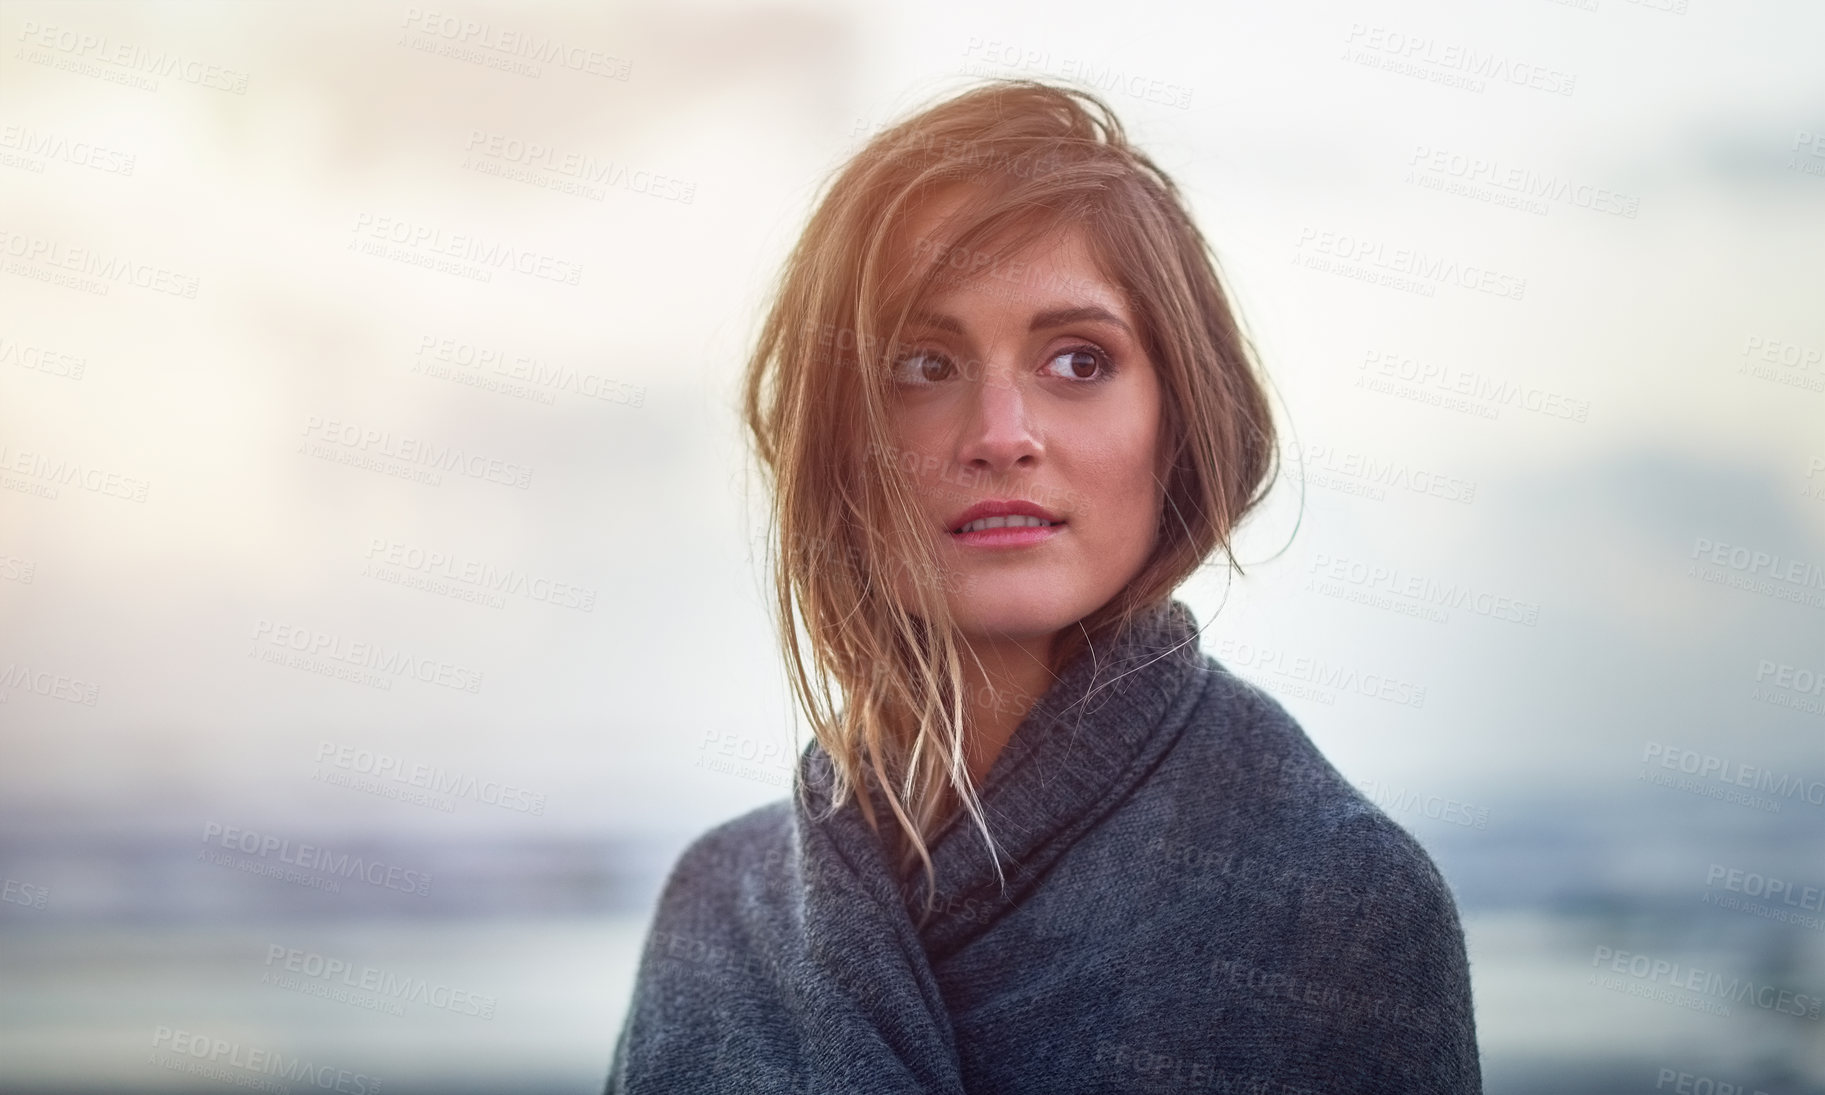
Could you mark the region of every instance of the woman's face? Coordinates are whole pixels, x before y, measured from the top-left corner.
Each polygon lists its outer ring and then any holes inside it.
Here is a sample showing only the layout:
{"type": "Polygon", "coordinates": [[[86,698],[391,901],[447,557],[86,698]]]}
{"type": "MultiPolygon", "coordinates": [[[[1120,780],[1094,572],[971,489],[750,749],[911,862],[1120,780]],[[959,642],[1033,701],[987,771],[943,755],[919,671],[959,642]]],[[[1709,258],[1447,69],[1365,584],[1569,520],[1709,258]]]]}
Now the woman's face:
{"type": "Polygon", "coordinates": [[[1075,227],[1041,240],[1020,255],[962,256],[927,235],[944,209],[935,206],[913,221],[907,236],[914,260],[943,262],[947,270],[906,328],[894,367],[893,425],[899,448],[895,465],[912,471],[924,524],[937,542],[946,601],[965,638],[1028,641],[1049,637],[1106,604],[1137,574],[1154,546],[1160,515],[1160,384],[1123,294],[1101,274],[1075,227]],[[1004,513],[1008,503],[1024,503],[1050,527],[1007,527],[958,531],[982,504],[1004,513]]]}

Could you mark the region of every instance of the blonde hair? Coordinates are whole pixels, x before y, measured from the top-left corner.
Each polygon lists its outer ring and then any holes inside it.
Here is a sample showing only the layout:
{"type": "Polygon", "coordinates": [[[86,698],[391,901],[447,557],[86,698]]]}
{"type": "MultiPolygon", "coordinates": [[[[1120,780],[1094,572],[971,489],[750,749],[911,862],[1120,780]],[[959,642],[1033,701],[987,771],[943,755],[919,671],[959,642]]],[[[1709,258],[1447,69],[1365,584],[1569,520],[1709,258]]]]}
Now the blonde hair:
{"type": "MultiPolygon", "coordinates": [[[[903,883],[916,863],[934,879],[927,843],[945,821],[946,796],[954,793],[998,858],[964,761],[963,654],[944,596],[947,581],[907,480],[932,470],[892,447],[890,368],[906,318],[951,270],[981,285],[990,261],[1062,227],[1082,230],[1098,267],[1129,304],[1161,386],[1160,461],[1164,501],[1154,550],[1129,585],[1053,643],[1052,672],[1164,601],[1219,548],[1238,569],[1229,538],[1237,523],[1264,497],[1278,468],[1275,432],[1252,344],[1239,329],[1209,245],[1187,214],[1177,185],[1132,145],[1109,107],[1092,92],[1033,80],[995,80],[925,108],[874,136],[831,180],[786,262],[743,378],[742,415],[772,495],[768,543],[789,685],[834,770],[832,812],[854,794],[871,829],[882,831],[863,781],[871,773],[905,839],[896,871],[903,883]],[[913,211],[938,188],[961,190],[963,200],[945,224],[958,230],[939,248],[918,240],[908,262],[904,229],[913,211]],[[907,604],[896,591],[896,576],[909,577],[907,604]],[[847,702],[839,711],[831,700],[833,682],[847,702]]],[[[989,497],[993,491],[979,486],[959,498],[989,497]]]]}

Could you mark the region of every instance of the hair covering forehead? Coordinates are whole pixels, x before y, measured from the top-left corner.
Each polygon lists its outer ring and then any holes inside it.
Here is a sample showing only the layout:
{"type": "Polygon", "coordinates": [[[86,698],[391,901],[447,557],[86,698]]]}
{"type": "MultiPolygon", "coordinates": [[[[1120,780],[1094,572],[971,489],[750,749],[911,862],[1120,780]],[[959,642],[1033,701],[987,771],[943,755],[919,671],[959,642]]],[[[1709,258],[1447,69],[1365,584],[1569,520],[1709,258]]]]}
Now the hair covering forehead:
{"type": "MultiPolygon", "coordinates": [[[[1031,277],[1021,264],[1046,245],[1076,235],[1098,273],[1113,286],[1123,301],[1128,299],[1099,233],[1093,230],[1098,204],[1081,194],[1050,194],[1047,200],[1029,200],[1016,190],[968,179],[946,181],[909,197],[892,223],[883,227],[874,248],[879,259],[875,317],[885,330],[932,296],[970,286],[991,277],[1031,284],[1031,277]]],[[[1071,282],[1057,282],[1058,287],[1068,288],[1071,282]]]]}

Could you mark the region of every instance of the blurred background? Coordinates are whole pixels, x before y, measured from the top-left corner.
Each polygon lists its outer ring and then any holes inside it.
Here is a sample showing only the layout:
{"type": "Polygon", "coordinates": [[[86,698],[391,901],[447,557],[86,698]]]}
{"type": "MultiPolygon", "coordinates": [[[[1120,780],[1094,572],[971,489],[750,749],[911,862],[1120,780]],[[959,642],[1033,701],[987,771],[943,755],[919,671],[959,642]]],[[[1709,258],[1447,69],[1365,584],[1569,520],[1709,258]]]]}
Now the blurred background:
{"type": "Polygon", "coordinates": [[[770,284],[825,180],[874,131],[931,98],[995,75],[1074,80],[1099,92],[1189,196],[1282,401],[1288,474],[1241,540],[1244,577],[1213,566],[1181,590],[1217,659],[1275,693],[1347,775],[1423,841],[1457,892],[1467,931],[1488,1092],[1825,1092],[1825,266],[1825,10],[1801,0],[1512,0],[1425,2],[585,4],[3,3],[0,13],[0,1089],[11,1092],[215,1090],[277,1083],[249,1061],[304,1058],[348,1092],[600,1091],[659,882],[693,835],[785,793],[804,732],[784,690],[762,566],[763,503],[736,426],[735,383],[770,284]],[[197,1046],[233,1048],[207,1075],[182,1070],[197,1046]]]}

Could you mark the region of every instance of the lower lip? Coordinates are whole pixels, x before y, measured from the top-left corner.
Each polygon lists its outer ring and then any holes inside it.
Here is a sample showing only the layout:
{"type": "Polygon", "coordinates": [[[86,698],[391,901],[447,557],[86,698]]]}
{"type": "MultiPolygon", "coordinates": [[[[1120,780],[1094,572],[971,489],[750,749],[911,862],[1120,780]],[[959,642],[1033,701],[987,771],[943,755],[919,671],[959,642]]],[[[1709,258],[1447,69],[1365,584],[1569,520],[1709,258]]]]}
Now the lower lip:
{"type": "Polygon", "coordinates": [[[1065,525],[1060,523],[1047,526],[1021,526],[994,528],[965,533],[951,533],[951,538],[959,544],[980,548],[1015,548],[1035,545],[1050,539],[1064,529],[1065,525]]]}

